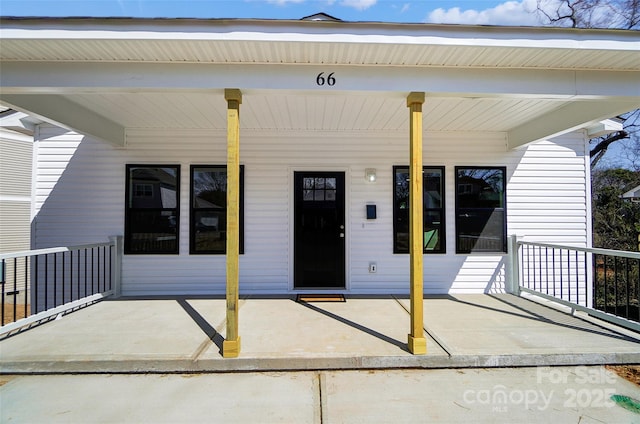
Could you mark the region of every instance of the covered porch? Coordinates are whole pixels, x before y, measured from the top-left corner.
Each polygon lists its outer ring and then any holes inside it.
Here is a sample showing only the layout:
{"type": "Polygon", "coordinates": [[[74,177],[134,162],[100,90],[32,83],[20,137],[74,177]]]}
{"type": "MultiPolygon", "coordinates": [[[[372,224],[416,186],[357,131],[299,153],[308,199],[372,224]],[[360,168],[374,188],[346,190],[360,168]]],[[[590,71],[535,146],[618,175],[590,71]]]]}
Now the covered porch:
{"type": "Polygon", "coordinates": [[[406,346],[406,329],[410,320],[408,299],[390,296],[361,298],[349,296],[345,302],[297,302],[293,299],[241,297],[239,304],[241,314],[240,331],[243,336],[243,351],[237,359],[223,360],[221,349],[225,335],[226,300],[209,298],[131,298],[107,299],[26,331],[16,333],[0,341],[0,373],[120,372],[200,372],[286,370],[490,367],[614,364],[640,363],[640,338],[637,334],[591,318],[573,316],[557,308],[508,294],[492,295],[448,295],[428,297],[424,300],[424,326],[428,347],[427,355],[412,356],[406,346]]]}
{"type": "MultiPolygon", "coordinates": [[[[555,183],[555,170],[536,165],[547,158],[532,150],[533,164],[524,163],[526,145],[575,131],[596,132],[601,120],[639,107],[636,34],[590,31],[429,27],[405,25],[243,21],[100,21],[28,20],[3,22],[3,90],[0,101],[72,132],[64,134],[43,127],[39,154],[43,159],[35,197],[35,248],[94,242],[97,237],[127,233],[125,174],[130,165],[170,166],[179,177],[181,165],[183,195],[171,205],[169,227],[178,228],[169,257],[125,255],[121,265],[123,294],[226,293],[226,300],[175,298],[144,304],[142,300],[107,300],[70,316],[90,314],[57,337],[99,338],[93,342],[55,343],[56,348],[87,346],[87,361],[70,362],[62,357],[83,357],[83,351],[62,353],[58,363],[81,367],[86,363],[148,364],[229,368],[218,360],[218,340],[230,358],[240,353],[240,334],[246,339],[240,359],[230,364],[273,363],[304,362],[308,345],[334,368],[349,363],[390,362],[430,348],[425,360],[452,366],[460,355],[477,366],[486,363],[508,364],[523,346],[530,365],[539,362],[538,342],[527,342],[527,332],[498,317],[517,317],[525,327],[533,315],[492,297],[477,297],[498,304],[488,307],[422,317],[424,285],[422,174],[424,162],[448,168],[448,187],[456,186],[454,174],[457,165],[501,167],[517,203],[509,207],[514,213],[526,198],[533,203],[522,208],[525,224],[516,217],[500,226],[503,237],[508,229],[537,236],[545,215],[528,218],[549,191],[538,175],[549,170],[545,184],[555,183]],[[355,308],[246,298],[240,302],[241,290],[288,296],[295,291],[293,173],[319,170],[345,173],[349,195],[340,235],[346,245],[341,272],[346,294],[410,292],[411,298],[349,299],[345,305],[360,305],[367,313],[350,316],[355,308]],[[192,226],[187,170],[204,162],[228,168],[226,248],[224,257],[193,256],[189,242],[192,226]],[[393,252],[392,182],[394,165],[407,165],[410,175],[410,260],[393,252]],[[248,167],[247,253],[240,253],[240,165],[248,167]],[[481,327],[461,339],[456,338],[477,323],[487,326],[483,350],[463,344],[476,341],[481,327]],[[361,213],[371,203],[386,206],[379,221],[370,226],[361,213]],[[361,172],[374,167],[386,185],[366,186],[361,172]],[[113,326],[112,346],[101,345],[106,326],[113,326]],[[91,316],[102,311],[107,315],[95,321],[100,328],[90,328],[91,316]],[[474,314],[490,310],[500,315],[480,320],[474,314]],[[72,223],[61,204],[79,214],[72,223]],[[453,323],[458,316],[466,316],[455,333],[453,323]],[[96,199],[77,195],[79,185],[96,199]],[[512,334],[492,345],[495,334],[512,334]],[[431,328],[443,316],[451,322],[431,328]],[[309,335],[329,337],[307,343],[309,335]],[[157,341],[151,350],[141,340],[157,341]],[[118,345],[133,328],[129,342],[118,345]],[[425,322],[431,343],[422,335],[425,322]],[[118,362],[109,360],[130,349],[118,362]],[[192,335],[182,343],[166,343],[192,335]],[[397,317],[386,316],[395,308],[397,317]]],[[[494,250],[492,258],[454,253],[456,208],[449,188],[448,251],[427,267],[428,289],[436,292],[488,290],[504,279],[506,248],[494,250]]],[[[573,243],[589,245],[584,146],[582,139],[578,151],[561,148],[558,168],[568,159],[579,177],[566,191],[579,213],[573,243]]],[[[557,337],[559,353],[570,356],[606,343],[576,344],[575,351],[565,351],[567,337],[557,337]]],[[[32,334],[60,327],[56,322],[3,341],[4,346],[16,346],[32,334]]],[[[34,356],[22,351],[18,363],[34,356]]],[[[3,349],[3,364],[10,356],[11,349],[3,349]]],[[[423,367],[420,357],[406,361],[423,367]]],[[[550,338],[541,330],[540,343],[550,338]]],[[[452,305],[472,307],[454,299],[452,305]]]]}

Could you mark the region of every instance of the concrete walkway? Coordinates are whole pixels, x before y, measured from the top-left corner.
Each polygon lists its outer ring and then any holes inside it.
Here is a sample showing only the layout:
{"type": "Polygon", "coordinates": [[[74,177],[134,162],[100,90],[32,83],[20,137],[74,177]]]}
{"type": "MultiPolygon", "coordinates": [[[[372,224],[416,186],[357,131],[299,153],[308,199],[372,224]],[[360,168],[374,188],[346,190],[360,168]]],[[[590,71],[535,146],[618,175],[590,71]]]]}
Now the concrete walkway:
{"type": "Polygon", "coordinates": [[[196,374],[38,375],[0,376],[0,422],[7,423],[298,423],[394,423],[573,423],[590,424],[639,422],[640,388],[600,366],[581,367],[400,370],[271,372],[196,374]]]}
{"type": "Polygon", "coordinates": [[[640,343],[636,335],[580,319],[551,308],[512,295],[457,295],[429,298],[424,301],[428,354],[423,356],[412,356],[405,347],[409,326],[408,299],[385,298],[351,298],[343,303],[300,303],[287,299],[242,299],[240,307],[241,356],[235,359],[223,359],[220,354],[225,328],[225,301],[221,299],[128,299],[106,300],[0,341],[0,373],[39,373],[198,372],[412,368],[449,368],[640,363],[640,343]]]}

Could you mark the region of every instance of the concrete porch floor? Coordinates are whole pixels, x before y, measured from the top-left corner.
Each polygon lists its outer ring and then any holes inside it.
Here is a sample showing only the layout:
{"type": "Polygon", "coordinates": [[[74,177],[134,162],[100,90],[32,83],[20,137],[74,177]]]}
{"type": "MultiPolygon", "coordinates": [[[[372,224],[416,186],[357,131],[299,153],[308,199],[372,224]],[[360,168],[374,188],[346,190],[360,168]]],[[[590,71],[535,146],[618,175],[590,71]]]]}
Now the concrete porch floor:
{"type": "Polygon", "coordinates": [[[221,299],[189,298],[155,299],[123,298],[103,301],[44,324],[0,340],[0,373],[41,373],[198,372],[412,368],[501,367],[640,363],[640,335],[597,322],[580,319],[550,307],[510,295],[452,295],[426,298],[424,302],[424,320],[427,333],[427,355],[414,356],[405,348],[409,327],[408,299],[391,297],[348,298],[346,302],[298,303],[289,299],[243,298],[240,303],[240,330],[242,349],[239,359],[223,359],[220,353],[225,329],[225,301],[221,299]]]}

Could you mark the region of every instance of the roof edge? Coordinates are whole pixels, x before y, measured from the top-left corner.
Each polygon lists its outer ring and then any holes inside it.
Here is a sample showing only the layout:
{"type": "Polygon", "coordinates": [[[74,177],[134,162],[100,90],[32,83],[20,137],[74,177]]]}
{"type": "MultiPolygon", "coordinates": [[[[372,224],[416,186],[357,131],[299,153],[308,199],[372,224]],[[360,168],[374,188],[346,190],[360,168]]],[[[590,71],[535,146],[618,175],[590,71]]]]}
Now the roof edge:
{"type": "Polygon", "coordinates": [[[211,25],[222,26],[226,25],[269,26],[279,25],[305,27],[310,26],[343,28],[348,27],[358,28],[375,27],[422,30],[427,29],[450,31],[470,31],[501,32],[505,33],[525,31],[555,33],[587,33],[602,34],[606,33],[619,34],[632,34],[640,36],[640,30],[611,28],[572,28],[552,26],[526,26],[461,24],[441,23],[406,22],[366,21],[324,20],[255,18],[178,18],[156,17],[151,18],[143,17],[119,17],[115,16],[105,17],[76,16],[58,17],[24,16],[0,16],[0,23],[7,22],[30,24],[36,24],[48,23],[62,25],[85,24],[127,24],[136,25],[153,24],[181,26],[187,24],[211,25]]]}

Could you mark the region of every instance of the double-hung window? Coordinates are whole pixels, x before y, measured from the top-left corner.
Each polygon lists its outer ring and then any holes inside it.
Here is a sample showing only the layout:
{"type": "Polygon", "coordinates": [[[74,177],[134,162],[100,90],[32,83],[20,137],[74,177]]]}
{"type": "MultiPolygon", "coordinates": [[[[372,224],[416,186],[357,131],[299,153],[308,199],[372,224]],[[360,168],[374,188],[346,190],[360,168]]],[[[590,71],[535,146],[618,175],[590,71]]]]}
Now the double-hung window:
{"type": "MultiPolygon", "coordinates": [[[[444,167],[433,167],[425,166],[423,170],[423,253],[445,253],[445,227],[444,222],[445,218],[444,183],[444,167]]],[[[393,166],[394,176],[394,203],[393,210],[394,228],[393,245],[394,253],[409,253],[409,219],[410,215],[409,206],[409,166],[393,166]]]]}
{"type": "Polygon", "coordinates": [[[493,252],[507,253],[506,229],[506,167],[456,167],[456,253],[493,252]]]}
{"type": "Polygon", "coordinates": [[[126,254],[178,254],[179,219],[179,187],[180,165],[126,165],[125,243],[124,248],[126,254]]]}
{"type": "MultiPolygon", "coordinates": [[[[190,254],[226,254],[227,229],[227,167],[223,165],[192,165],[191,170],[191,195],[190,254]]],[[[240,253],[244,253],[244,198],[243,194],[244,178],[244,166],[240,166],[240,253]]]]}

